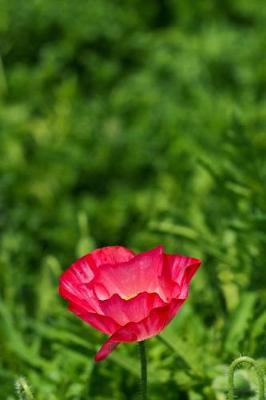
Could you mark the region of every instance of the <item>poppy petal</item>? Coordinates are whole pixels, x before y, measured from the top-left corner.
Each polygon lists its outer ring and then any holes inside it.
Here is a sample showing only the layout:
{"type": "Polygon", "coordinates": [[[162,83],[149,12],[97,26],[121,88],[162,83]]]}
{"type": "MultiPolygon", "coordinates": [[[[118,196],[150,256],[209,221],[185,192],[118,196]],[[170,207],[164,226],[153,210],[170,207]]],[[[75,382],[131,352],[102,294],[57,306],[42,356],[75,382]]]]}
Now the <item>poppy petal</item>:
{"type": "Polygon", "coordinates": [[[89,312],[81,307],[73,303],[68,304],[68,309],[84,321],[92,326],[97,329],[106,334],[111,335],[120,328],[120,324],[119,326],[112,318],[94,313],[89,312]]]}
{"type": "Polygon", "coordinates": [[[100,248],[93,251],[90,254],[96,266],[99,267],[105,264],[109,264],[114,265],[118,263],[121,263],[129,261],[131,259],[135,256],[134,252],[124,247],[120,246],[105,246],[107,247],[100,248]]]}
{"type": "Polygon", "coordinates": [[[181,307],[184,301],[182,298],[177,300],[173,300],[169,305],[155,309],[151,312],[149,316],[143,320],[137,323],[131,322],[126,325],[118,330],[105,342],[97,353],[95,357],[95,361],[100,361],[106,358],[120,342],[128,342],[141,341],[156,335],[168,324],[175,315],[180,307],[181,307]]]}
{"type": "Polygon", "coordinates": [[[98,271],[92,283],[97,297],[101,300],[105,300],[116,294],[126,300],[134,297],[143,292],[154,293],[158,292],[160,289],[159,278],[163,265],[163,250],[162,246],[158,246],[158,247],[138,255],[127,262],[115,264],[116,265],[109,264],[103,265],[98,271]]]}
{"type": "Polygon", "coordinates": [[[94,291],[88,287],[88,283],[92,280],[95,274],[96,266],[89,254],[84,256],[79,259],[74,263],[61,275],[59,283],[59,292],[61,296],[65,299],[75,303],[85,308],[89,311],[96,311],[93,303],[94,291]]]}
{"type": "Polygon", "coordinates": [[[118,295],[114,295],[109,299],[99,302],[101,308],[102,314],[107,316],[111,318],[121,326],[123,326],[131,322],[137,322],[141,321],[147,317],[153,309],[167,305],[162,301],[159,295],[155,293],[150,293],[144,292],[129,300],[124,300],[118,295]]]}
{"type": "Polygon", "coordinates": [[[192,278],[199,267],[201,263],[201,260],[194,258],[184,256],[180,255],[174,255],[166,254],[164,257],[164,269],[166,274],[170,275],[172,280],[180,287],[180,292],[177,297],[181,299],[186,299],[188,295],[189,288],[189,284],[192,278]]]}
{"type": "Polygon", "coordinates": [[[134,253],[131,251],[121,246],[108,246],[103,248],[97,249],[80,258],[74,263],[61,275],[59,285],[59,292],[62,297],[84,308],[90,312],[100,312],[98,304],[98,300],[93,289],[92,289],[90,284],[94,277],[98,268],[103,264],[109,263],[110,264],[114,264],[127,261],[134,257],[134,253]]]}

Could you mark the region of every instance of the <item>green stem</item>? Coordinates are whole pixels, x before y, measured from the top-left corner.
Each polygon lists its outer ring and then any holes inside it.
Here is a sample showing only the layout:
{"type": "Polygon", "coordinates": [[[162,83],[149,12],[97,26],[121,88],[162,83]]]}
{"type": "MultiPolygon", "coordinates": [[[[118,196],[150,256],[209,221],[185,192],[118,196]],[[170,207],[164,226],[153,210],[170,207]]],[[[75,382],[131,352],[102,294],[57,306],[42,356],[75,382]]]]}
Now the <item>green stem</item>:
{"type": "Polygon", "coordinates": [[[140,341],[139,344],[140,364],[140,369],[141,375],[140,380],[141,400],[147,400],[147,369],[146,350],[144,341],[140,341]]]}
{"type": "Polygon", "coordinates": [[[229,392],[228,393],[228,400],[234,400],[234,373],[237,367],[244,362],[248,364],[253,367],[256,373],[258,381],[258,399],[260,400],[264,400],[264,378],[262,369],[260,368],[255,360],[251,358],[246,356],[242,356],[233,361],[229,368],[228,375],[229,392]]]}

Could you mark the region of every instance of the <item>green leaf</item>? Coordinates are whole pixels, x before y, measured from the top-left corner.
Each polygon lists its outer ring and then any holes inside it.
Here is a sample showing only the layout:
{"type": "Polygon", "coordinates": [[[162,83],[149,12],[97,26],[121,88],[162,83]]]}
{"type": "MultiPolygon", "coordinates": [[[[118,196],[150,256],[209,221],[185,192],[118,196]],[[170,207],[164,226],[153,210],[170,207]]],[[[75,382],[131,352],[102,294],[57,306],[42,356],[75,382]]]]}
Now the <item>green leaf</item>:
{"type": "Polygon", "coordinates": [[[241,349],[239,347],[241,342],[245,336],[247,331],[249,328],[249,322],[253,316],[255,304],[258,296],[254,293],[245,293],[242,297],[238,306],[232,315],[226,326],[227,333],[225,339],[225,350],[231,353],[235,353],[241,349]]]}

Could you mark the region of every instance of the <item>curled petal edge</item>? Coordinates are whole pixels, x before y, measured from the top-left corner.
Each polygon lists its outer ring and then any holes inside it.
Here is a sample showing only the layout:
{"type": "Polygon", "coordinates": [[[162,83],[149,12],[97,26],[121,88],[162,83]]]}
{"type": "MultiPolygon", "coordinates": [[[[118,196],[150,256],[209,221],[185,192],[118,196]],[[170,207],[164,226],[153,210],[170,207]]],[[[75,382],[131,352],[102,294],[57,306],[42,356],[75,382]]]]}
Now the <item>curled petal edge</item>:
{"type": "Polygon", "coordinates": [[[130,342],[141,341],[156,335],[159,334],[162,329],[170,322],[184,302],[184,299],[178,299],[173,301],[168,305],[163,307],[159,307],[151,312],[150,315],[138,323],[131,322],[117,330],[101,347],[96,354],[95,361],[101,361],[105,359],[120,343],[125,342],[130,342]]]}

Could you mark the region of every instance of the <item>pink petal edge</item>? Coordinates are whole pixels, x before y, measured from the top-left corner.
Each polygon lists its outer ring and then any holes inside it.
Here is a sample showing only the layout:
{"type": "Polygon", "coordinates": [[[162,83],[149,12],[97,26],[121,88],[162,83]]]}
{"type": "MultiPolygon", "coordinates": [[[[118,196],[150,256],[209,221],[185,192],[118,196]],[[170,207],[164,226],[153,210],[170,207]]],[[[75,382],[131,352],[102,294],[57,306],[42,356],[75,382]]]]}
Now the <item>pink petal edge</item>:
{"type": "Polygon", "coordinates": [[[111,265],[128,261],[134,257],[134,253],[131,251],[121,246],[108,246],[103,248],[97,249],[81,257],[75,262],[65,271],[62,274],[59,280],[59,293],[64,299],[86,308],[90,312],[99,312],[98,300],[95,296],[94,290],[90,287],[90,284],[97,272],[99,266],[103,263],[108,263],[111,265]]]}
{"type": "Polygon", "coordinates": [[[95,361],[101,361],[105,359],[114,349],[119,343],[124,342],[128,342],[141,341],[149,338],[158,334],[172,319],[176,314],[179,309],[182,305],[184,301],[182,298],[177,300],[173,300],[172,303],[166,306],[158,308],[152,311],[149,316],[140,322],[136,323],[131,322],[117,331],[105,342],[103,344],[96,354],[95,361]]]}
{"type": "Polygon", "coordinates": [[[100,300],[106,300],[115,294],[117,294],[123,299],[134,297],[145,291],[149,293],[157,293],[159,286],[159,275],[161,274],[163,266],[163,246],[157,246],[155,248],[137,255],[129,261],[123,263],[119,263],[115,265],[107,264],[101,266],[98,270],[91,284],[94,288],[96,296],[100,300]]]}

